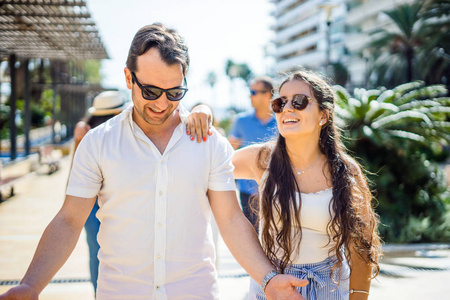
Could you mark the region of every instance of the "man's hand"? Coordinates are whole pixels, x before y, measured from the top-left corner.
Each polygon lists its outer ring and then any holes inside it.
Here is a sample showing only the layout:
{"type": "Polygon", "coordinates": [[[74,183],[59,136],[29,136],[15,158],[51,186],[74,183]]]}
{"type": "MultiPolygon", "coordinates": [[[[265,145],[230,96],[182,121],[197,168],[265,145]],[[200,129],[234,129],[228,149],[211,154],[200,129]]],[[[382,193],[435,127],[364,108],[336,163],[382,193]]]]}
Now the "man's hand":
{"type": "Polygon", "coordinates": [[[197,135],[197,142],[206,141],[207,139],[207,135],[212,135],[212,131],[210,129],[212,126],[212,111],[208,106],[204,105],[197,105],[192,109],[191,113],[188,117],[186,123],[187,133],[190,137],[192,141],[193,141],[197,135]]]}
{"type": "Polygon", "coordinates": [[[33,290],[29,285],[23,283],[18,286],[14,287],[9,290],[4,294],[0,295],[0,300],[38,300],[38,293],[33,290]]]}
{"type": "Polygon", "coordinates": [[[305,286],[309,283],[308,280],[300,279],[294,276],[290,275],[279,274],[272,278],[268,283],[265,290],[265,294],[268,300],[281,300],[285,299],[294,300],[304,300],[304,299],[295,287],[301,287],[305,286]]]}

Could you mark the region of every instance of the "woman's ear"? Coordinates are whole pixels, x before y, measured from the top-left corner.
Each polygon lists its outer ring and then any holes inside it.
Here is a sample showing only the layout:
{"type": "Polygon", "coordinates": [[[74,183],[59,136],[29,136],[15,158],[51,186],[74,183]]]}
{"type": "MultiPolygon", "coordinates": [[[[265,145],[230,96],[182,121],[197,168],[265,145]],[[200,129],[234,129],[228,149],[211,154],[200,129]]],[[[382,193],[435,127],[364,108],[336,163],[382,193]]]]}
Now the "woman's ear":
{"type": "Polygon", "coordinates": [[[321,118],[319,122],[320,127],[321,126],[325,125],[328,121],[329,116],[329,112],[327,111],[323,111],[321,114],[321,118]]]}

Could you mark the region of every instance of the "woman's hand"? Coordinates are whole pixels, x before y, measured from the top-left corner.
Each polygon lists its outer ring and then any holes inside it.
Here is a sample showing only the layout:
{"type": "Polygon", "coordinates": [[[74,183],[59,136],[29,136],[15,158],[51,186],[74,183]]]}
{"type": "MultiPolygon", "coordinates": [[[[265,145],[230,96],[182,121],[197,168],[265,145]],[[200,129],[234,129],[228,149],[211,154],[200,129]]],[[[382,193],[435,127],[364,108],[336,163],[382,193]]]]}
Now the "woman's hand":
{"type": "Polygon", "coordinates": [[[190,137],[192,141],[197,137],[197,141],[199,144],[202,140],[205,141],[207,140],[207,135],[211,136],[212,132],[211,130],[213,119],[211,110],[208,106],[204,105],[198,105],[193,108],[186,121],[186,125],[187,133],[190,137]]]}

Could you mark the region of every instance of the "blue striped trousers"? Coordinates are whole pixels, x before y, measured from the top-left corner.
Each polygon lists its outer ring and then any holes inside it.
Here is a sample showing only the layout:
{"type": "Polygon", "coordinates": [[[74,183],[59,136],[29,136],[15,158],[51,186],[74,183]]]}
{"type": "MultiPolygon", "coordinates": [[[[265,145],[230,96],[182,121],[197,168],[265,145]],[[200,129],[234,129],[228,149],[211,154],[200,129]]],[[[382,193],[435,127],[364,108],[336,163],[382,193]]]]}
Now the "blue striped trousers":
{"type": "MultiPolygon", "coordinates": [[[[331,277],[331,271],[332,267],[336,261],[336,258],[328,258],[323,261],[317,263],[303,264],[295,264],[287,266],[285,273],[295,276],[302,279],[306,279],[310,282],[306,287],[298,287],[297,289],[306,300],[349,300],[349,268],[347,263],[343,261],[343,265],[340,271],[341,273],[341,279],[337,284],[339,270],[335,270],[333,275],[334,279],[334,283],[331,277]]],[[[249,296],[248,300],[266,300],[266,298],[258,283],[257,283],[251,278],[249,296]]]]}

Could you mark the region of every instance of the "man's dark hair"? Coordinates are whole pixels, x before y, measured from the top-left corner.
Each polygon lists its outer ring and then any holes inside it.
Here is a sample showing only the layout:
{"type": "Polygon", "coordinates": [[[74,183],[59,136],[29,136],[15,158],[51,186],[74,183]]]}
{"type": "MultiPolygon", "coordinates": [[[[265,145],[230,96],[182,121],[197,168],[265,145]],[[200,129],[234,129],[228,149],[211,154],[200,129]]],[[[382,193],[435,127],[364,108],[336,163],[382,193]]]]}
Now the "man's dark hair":
{"type": "Polygon", "coordinates": [[[189,67],[189,59],[188,48],[184,40],[174,29],[170,29],[159,23],[153,23],[155,24],[145,26],[138,31],[134,37],[130,47],[126,65],[132,72],[137,71],[137,57],[146,53],[150,48],[157,48],[163,61],[169,65],[180,64],[183,69],[183,75],[186,75],[189,67]]]}
{"type": "Polygon", "coordinates": [[[262,83],[264,87],[268,92],[269,90],[272,94],[274,93],[273,89],[274,90],[273,82],[271,78],[267,76],[260,76],[262,77],[257,77],[252,80],[252,83],[262,83]]]}

